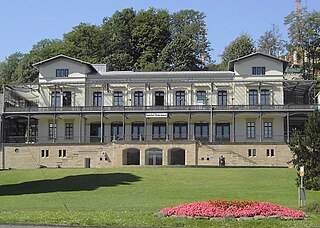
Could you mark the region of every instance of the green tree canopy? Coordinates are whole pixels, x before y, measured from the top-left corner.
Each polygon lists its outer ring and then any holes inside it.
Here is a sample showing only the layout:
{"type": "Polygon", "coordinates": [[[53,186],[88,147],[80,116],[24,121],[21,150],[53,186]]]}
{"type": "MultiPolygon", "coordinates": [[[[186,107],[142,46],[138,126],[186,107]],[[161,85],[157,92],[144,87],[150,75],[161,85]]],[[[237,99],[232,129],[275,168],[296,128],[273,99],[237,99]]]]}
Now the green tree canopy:
{"type": "Polygon", "coordinates": [[[251,37],[247,34],[242,34],[233,41],[228,45],[226,46],[222,55],[221,54],[222,61],[221,66],[222,64],[223,68],[227,69],[228,64],[231,60],[239,58],[252,53],[256,50],[255,49],[254,43],[251,37]]]}
{"type": "Polygon", "coordinates": [[[210,44],[207,38],[207,32],[205,18],[205,13],[193,10],[182,10],[171,15],[170,26],[172,40],[179,38],[185,38],[189,39],[193,42],[195,47],[194,49],[194,53],[197,59],[202,62],[203,65],[206,65],[211,60],[209,52],[211,51],[210,44]]]}
{"type": "Polygon", "coordinates": [[[138,70],[142,70],[141,66],[147,66],[150,62],[150,64],[154,64],[156,62],[158,55],[163,49],[170,41],[169,18],[169,13],[165,10],[158,10],[151,8],[146,11],[143,10],[138,12],[135,18],[132,33],[132,39],[134,50],[134,54],[133,58],[136,63],[135,66],[138,70]]]}
{"type": "Polygon", "coordinates": [[[21,82],[16,72],[18,65],[25,55],[20,52],[15,52],[6,58],[1,67],[0,70],[1,83],[2,83],[21,82]]]}
{"type": "Polygon", "coordinates": [[[275,56],[277,56],[283,52],[284,48],[284,41],[283,41],[281,33],[279,32],[279,28],[277,25],[273,24],[272,24],[270,29],[265,32],[259,39],[258,44],[258,51],[263,53],[275,56]]]}
{"type": "Polygon", "coordinates": [[[183,38],[179,37],[174,40],[163,49],[159,56],[158,60],[158,64],[162,70],[173,71],[182,71],[199,70],[201,67],[201,61],[197,57],[195,53],[197,50],[196,42],[188,38],[183,38]]]}
{"type": "Polygon", "coordinates": [[[320,61],[320,52],[319,48],[320,44],[320,11],[308,12],[302,9],[301,14],[298,14],[294,11],[292,12],[285,18],[284,23],[289,26],[288,31],[288,35],[290,39],[290,44],[287,49],[292,52],[297,51],[301,57],[302,63],[304,70],[304,79],[314,79],[316,70],[320,69],[319,63],[320,61]]]}
{"type": "MultiPolygon", "coordinates": [[[[308,115],[308,119],[304,126],[304,130],[303,134],[294,129],[291,140],[289,146],[293,154],[292,163],[298,170],[300,166],[305,166],[305,186],[307,189],[320,190],[320,111],[316,111],[308,115]]],[[[299,178],[298,176],[297,183],[299,183],[299,178]]]]}
{"type": "Polygon", "coordinates": [[[86,23],[81,23],[73,28],[71,32],[64,34],[64,42],[69,46],[70,52],[72,49],[71,56],[76,58],[93,63],[98,63],[102,60],[101,55],[101,49],[100,45],[102,44],[102,35],[101,30],[99,26],[93,25],[86,23]]]}

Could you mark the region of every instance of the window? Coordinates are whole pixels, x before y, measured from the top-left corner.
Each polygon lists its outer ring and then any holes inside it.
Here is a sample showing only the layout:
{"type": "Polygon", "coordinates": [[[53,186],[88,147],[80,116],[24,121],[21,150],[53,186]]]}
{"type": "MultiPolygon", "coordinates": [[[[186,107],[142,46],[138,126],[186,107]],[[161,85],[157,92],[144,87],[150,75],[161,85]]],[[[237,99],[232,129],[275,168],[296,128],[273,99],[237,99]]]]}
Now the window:
{"type": "Polygon", "coordinates": [[[258,103],[258,91],[256,90],[249,90],[249,105],[257,105],[258,103]]]}
{"type": "Polygon", "coordinates": [[[138,91],[134,92],[134,106],[143,106],[143,92],[141,91],[138,91]]]}
{"type": "Polygon", "coordinates": [[[248,149],[248,156],[251,157],[256,157],[256,149],[248,149]]]}
{"type": "Polygon", "coordinates": [[[174,123],[173,128],[173,139],[187,139],[188,131],[187,123],[174,123]]]}
{"type": "Polygon", "coordinates": [[[271,157],[274,157],[275,156],[274,149],[271,149],[271,155],[270,153],[271,157]]]}
{"type": "Polygon", "coordinates": [[[209,138],[209,128],[208,123],[195,123],[195,139],[200,140],[208,140],[209,138]]]}
{"type": "Polygon", "coordinates": [[[90,123],[90,142],[97,142],[101,141],[101,138],[103,142],[104,140],[104,124],[101,125],[101,123],[90,123]]]}
{"type": "Polygon", "coordinates": [[[204,91],[197,91],[197,105],[206,105],[206,92],[204,91]]]}
{"type": "Polygon", "coordinates": [[[265,67],[252,67],[252,75],[265,75],[265,67]]]}
{"type": "Polygon", "coordinates": [[[56,69],[56,77],[68,77],[69,73],[69,70],[67,69],[56,69]]]}
{"type": "Polygon", "coordinates": [[[247,122],[247,138],[255,138],[255,123],[253,122],[247,122]]]}
{"type": "Polygon", "coordinates": [[[177,106],[181,106],[185,105],[185,92],[183,91],[177,91],[176,94],[176,104],[177,106]]]}
{"type": "Polygon", "coordinates": [[[73,123],[66,123],[65,126],[65,139],[73,139],[73,123]]]}
{"type": "Polygon", "coordinates": [[[49,150],[41,150],[41,157],[44,158],[48,158],[49,156],[49,150]]]}
{"type": "Polygon", "coordinates": [[[102,104],[102,93],[100,92],[93,92],[93,106],[101,106],[102,104]]]}
{"type": "Polygon", "coordinates": [[[270,105],[270,91],[268,90],[261,90],[260,104],[263,105],[270,105]]]}
{"type": "Polygon", "coordinates": [[[71,107],[71,92],[69,91],[64,91],[63,94],[63,107],[71,107]]]}
{"type": "Polygon", "coordinates": [[[123,124],[121,123],[112,123],[111,126],[111,139],[114,140],[122,139],[123,137],[123,124]]]}
{"type": "Polygon", "coordinates": [[[267,138],[272,138],[272,122],[264,122],[264,137],[267,138]]]}
{"type": "Polygon", "coordinates": [[[166,123],[153,123],[152,130],[152,139],[166,139],[166,123]]]}
{"type": "Polygon", "coordinates": [[[59,91],[52,91],[51,96],[51,106],[54,107],[60,107],[61,104],[60,93],[59,91]]]}
{"type": "Polygon", "coordinates": [[[113,95],[113,106],[122,106],[123,104],[122,100],[123,94],[121,91],[116,91],[118,92],[114,92],[113,95]]]}
{"type": "Polygon", "coordinates": [[[218,105],[227,105],[227,91],[218,91],[218,105]]]}
{"type": "Polygon", "coordinates": [[[131,138],[133,140],[143,140],[144,138],[144,123],[132,123],[132,127],[131,138]]]}
{"type": "Polygon", "coordinates": [[[160,106],[164,106],[164,92],[160,91],[156,91],[155,94],[155,105],[160,106]]]}
{"type": "Polygon", "coordinates": [[[59,150],[59,157],[66,157],[67,153],[68,152],[64,149],[65,150],[59,150]]]}
{"type": "Polygon", "coordinates": [[[56,139],[57,134],[56,136],[56,129],[57,131],[56,127],[56,123],[49,123],[49,139],[56,139]]]}

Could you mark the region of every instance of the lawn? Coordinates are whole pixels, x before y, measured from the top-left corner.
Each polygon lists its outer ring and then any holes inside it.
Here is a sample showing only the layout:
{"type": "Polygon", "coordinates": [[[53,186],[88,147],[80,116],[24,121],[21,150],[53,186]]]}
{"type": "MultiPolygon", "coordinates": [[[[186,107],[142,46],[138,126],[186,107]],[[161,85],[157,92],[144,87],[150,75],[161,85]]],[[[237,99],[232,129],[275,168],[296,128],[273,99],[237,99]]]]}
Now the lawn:
{"type": "MultiPolygon", "coordinates": [[[[115,226],[168,226],[175,227],[179,226],[198,227],[272,227],[276,226],[287,227],[303,227],[320,226],[320,214],[308,213],[309,219],[301,221],[280,221],[276,220],[262,221],[232,221],[178,220],[171,218],[157,218],[152,214],[163,208],[184,203],[221,199],[234,200],[251,200],[275,203],[298,210],[297,189],[294,183],[295,169],[257,168],[125,168],[113,169],[52,169],[12,170],[0,171],[0,223],[28,223],[115,226]]],[[[307,203],[320,199],[320,192],[307,191],[307,203]]]]}

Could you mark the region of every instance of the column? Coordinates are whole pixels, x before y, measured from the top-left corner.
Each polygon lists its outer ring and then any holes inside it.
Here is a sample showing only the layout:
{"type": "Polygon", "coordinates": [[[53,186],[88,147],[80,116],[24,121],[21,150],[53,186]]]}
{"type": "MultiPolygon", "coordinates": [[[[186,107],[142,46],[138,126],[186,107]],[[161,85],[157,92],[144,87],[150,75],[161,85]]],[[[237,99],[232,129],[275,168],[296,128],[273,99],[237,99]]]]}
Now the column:
{"type": "Polygon", "coordinates": [[[191,120],[191,114],[189,111],[188,116],[188,134],[187,138],[189,142],[191,140],[190,136],[191,132],[190,130],[191,130],[190,124],[191,120]]]}
{"type": "Polygon", "coordinates": [[[233,135],[232,142],[235,142],[236,141],[235,136],[236,138],[235,131],[235,114],[233,111],[233,118],[232,116],[233,121],[233,125],[232,129],[233,135]]]}
{"type": "Polygon", "coordinates": [[[55,143],[57,135],[57,131],[56,118],[56,114],[53,114],[53,128],[54,126],[53,133],[53,143],[55,143]]]}
{"type": "Polygon", "coordinates": [[[82,129],[81,131],[82,125],[82,115],[80,112],[79,117],[79,143],[81,143],[81,139],[82,129]]]}
{"type": "Polygon", "coordinates": [[[104,85],[102,85],[102,89],[101,102],[101,106],[100,121],[100,128],[101,128],[100,132],[101,130],[100,135],[100,143],[103,143],[104,139],[103,141],[104,135],[103,137],[104,133],[103,118],[103,114],[104,98],[104,85]]]}
{"type": "Polygon", "coordinates": [[[290,130],[289,126],[290,122],[289,116],[289,112],[287,112],[287,142],[291,141],[290,140],[290,130]]]}
{"type": "Polygon", "coordinates": [[[262,114],[260,111],[259,115],[260,119],[260,142],[262,142],[262,131],[263,133],[262,129],[263,131],[262,120],[262,114]]]}
{"type": "Polygon", "coordinates": [[[210,122],[209,137],[209,142],[211,142],[212,144],[213,140],[213,83],[211,83],[211,94],[210,109],[210,122]]]}
{"type": "Polygon", "coordinates": [[[147,118],[145,117],[145,113],[144,116],[144,140],[146,140],[147,142],[148,138],[146,137],[148,137],[147,134],[147,118]]]}
{"type": "Polygon", "coordinates": [[[122,117],[123,115],[122,128],[122,140],[125,140],[125,120],[126,116],[123,112],[122,117]]]}
{"type": "Polygon", "coordinates": [[[167,112],[166,123],[166,141],[170,140],[169,139],[169,115],[167,112]]]}
{"type": "Polygon", "coordinates": [[[30,141],[30,114],[28,114],[27,127],[27,141],[25,142],[29,143],[30,141]]]}

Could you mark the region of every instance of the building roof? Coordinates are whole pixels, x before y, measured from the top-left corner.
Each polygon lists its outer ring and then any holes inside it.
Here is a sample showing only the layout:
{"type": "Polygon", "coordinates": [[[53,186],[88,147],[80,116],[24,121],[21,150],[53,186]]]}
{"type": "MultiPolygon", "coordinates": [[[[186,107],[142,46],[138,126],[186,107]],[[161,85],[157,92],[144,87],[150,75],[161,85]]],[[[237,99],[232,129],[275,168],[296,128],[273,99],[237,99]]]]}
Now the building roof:
{"type": "Polygon", "coordinates": [[[229,61],[228,65],[228,69],[231,71],[234,71],[234,63],[242,60],[248,58],[259,55],[262,56],[273,59],[279,61],[283,62],[283,72],[284,72],[288,64],[288,61],[281,59],[271,55],[259,52],[257,52],[244,56],[240,57],[236,59],[229,61]]]}
{"type": "Polygon", "coordinates": [[[33,64],[34,67],[38,68],[39,66],[40,65],[45,64],[51,61],[61,58],[65,58],[79,63],[84,64],[86,65],[94,71],[96,72],[97,71],[95,67],[93,67],[91,63],[84,61],[74,58],[61,54],[56,56],[55,56],[51,58],[49,58],[47,59],[33,64]]]}

